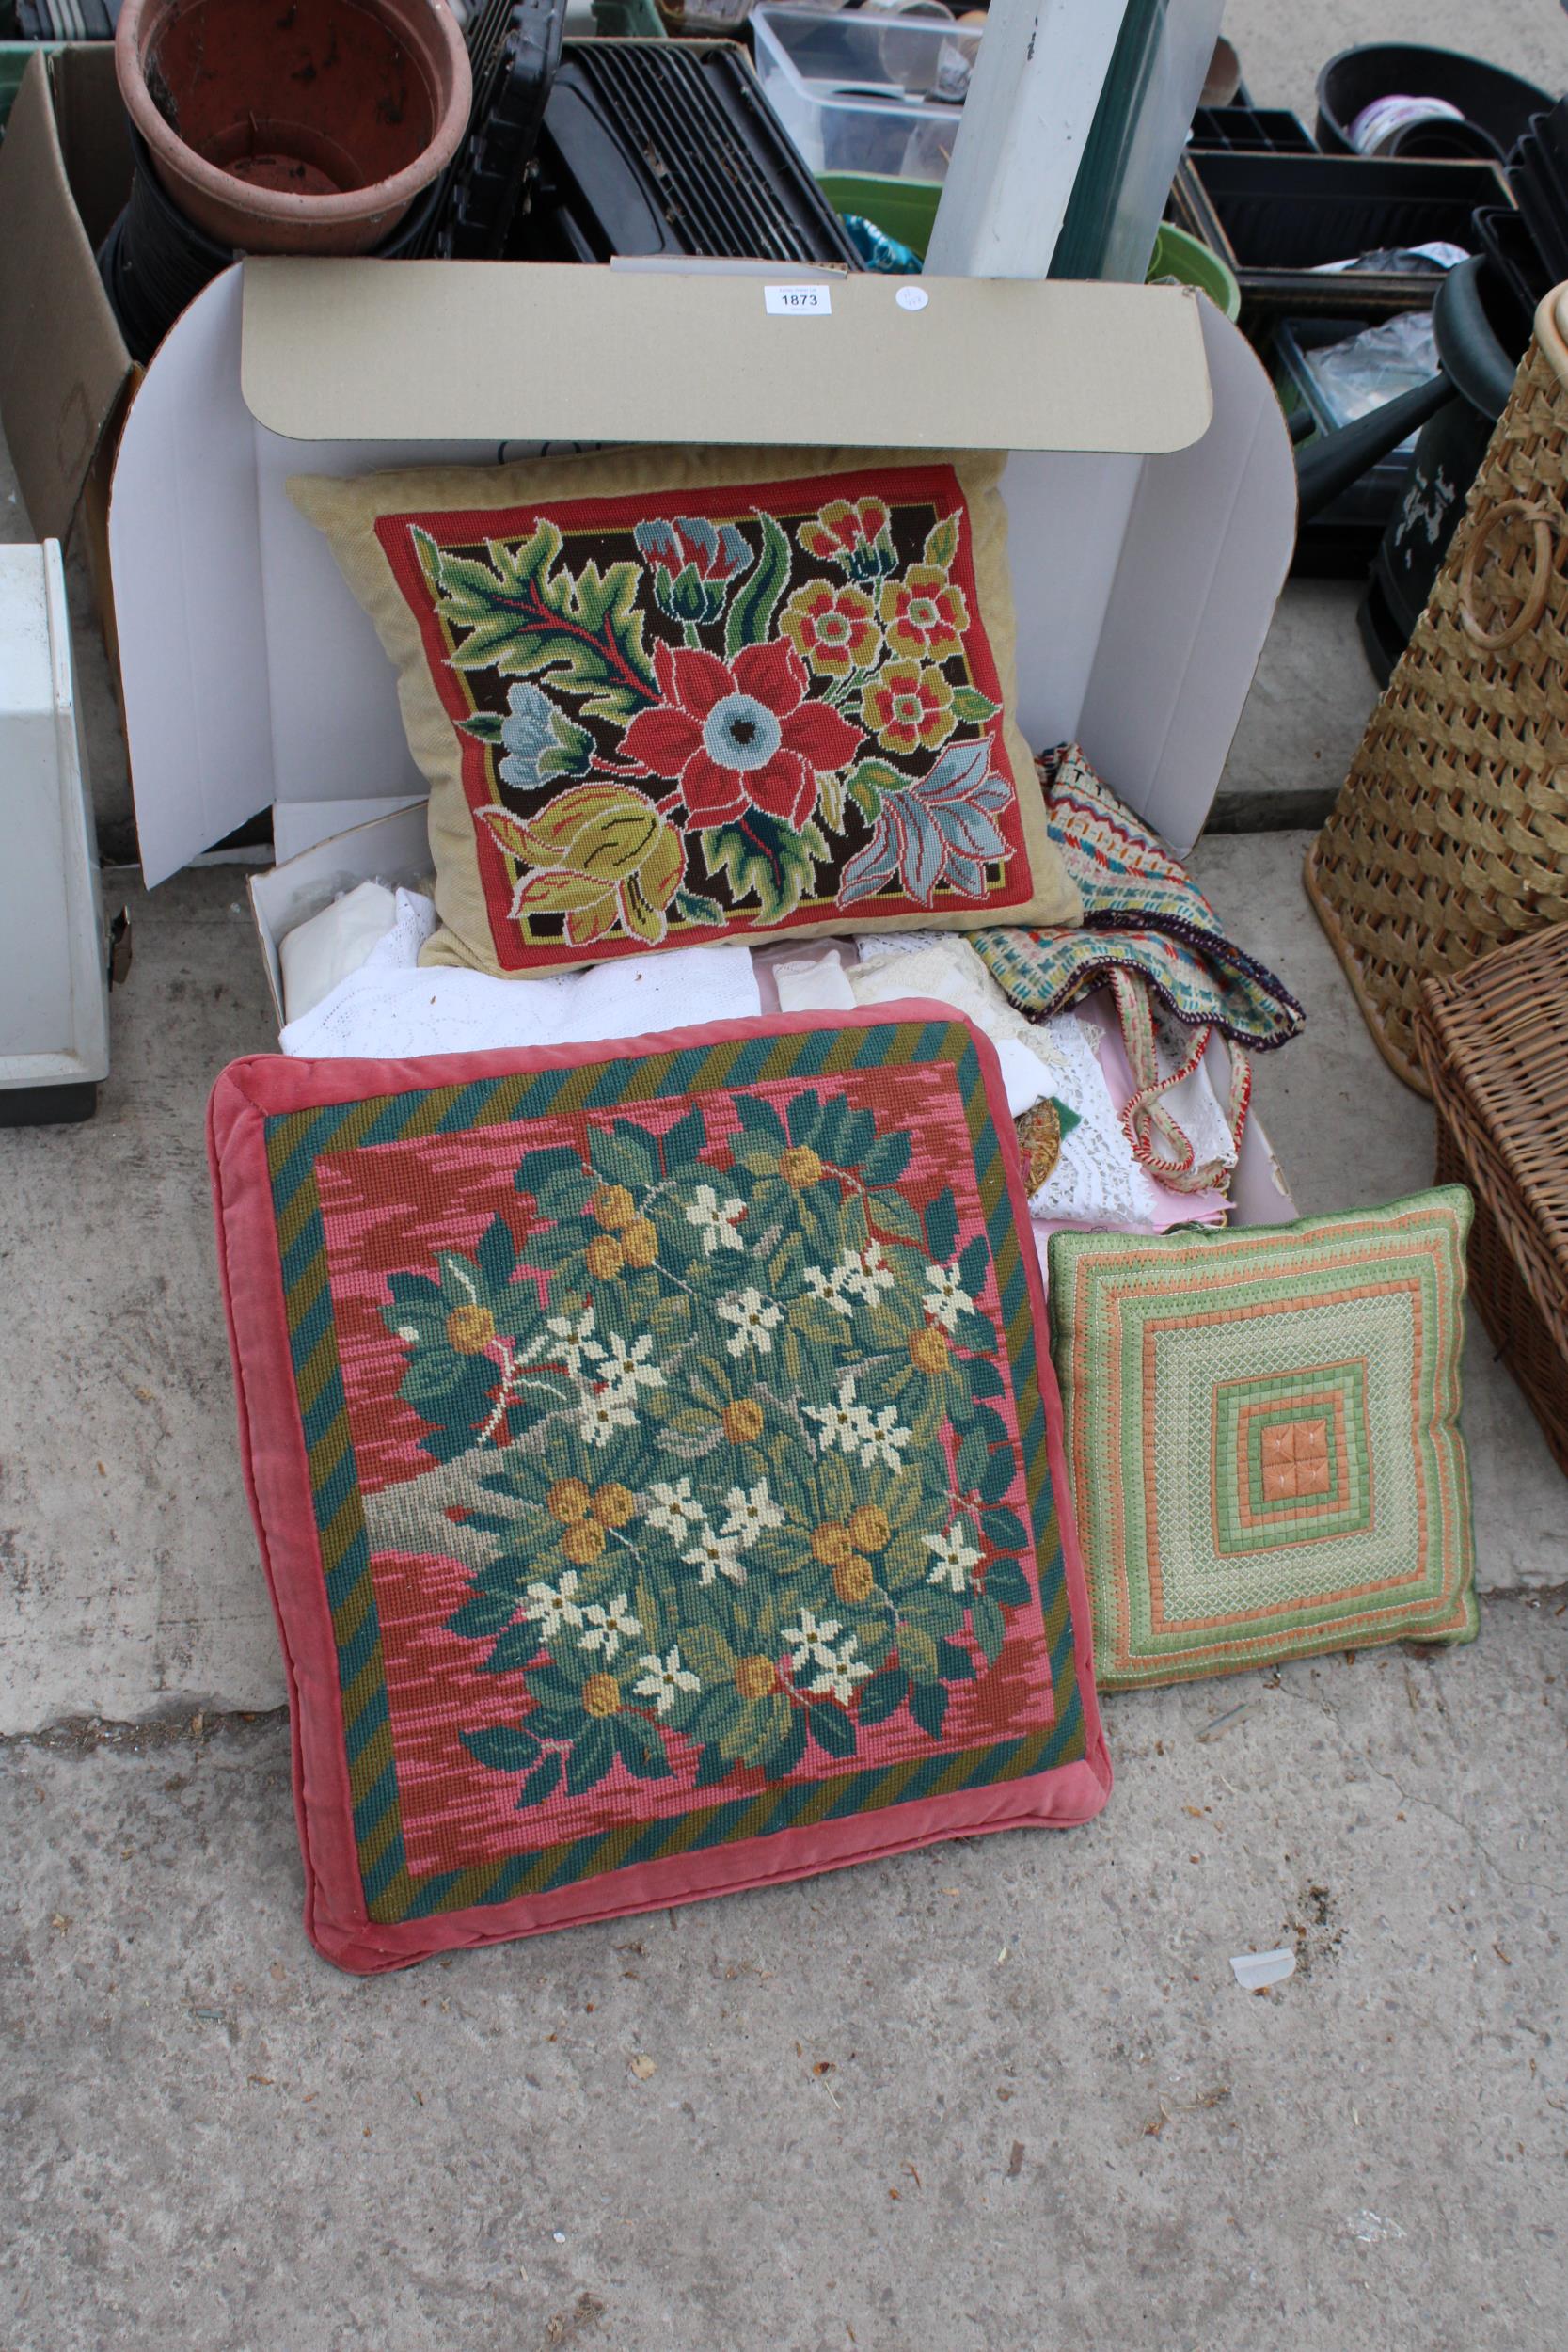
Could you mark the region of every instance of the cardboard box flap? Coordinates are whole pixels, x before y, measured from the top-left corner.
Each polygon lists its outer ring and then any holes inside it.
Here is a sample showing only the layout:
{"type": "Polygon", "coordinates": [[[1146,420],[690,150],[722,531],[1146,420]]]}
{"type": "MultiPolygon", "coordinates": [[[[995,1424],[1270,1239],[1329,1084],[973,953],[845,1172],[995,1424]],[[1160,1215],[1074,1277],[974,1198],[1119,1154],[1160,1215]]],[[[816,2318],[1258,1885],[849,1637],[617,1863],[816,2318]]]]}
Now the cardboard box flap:
{"type": "Polygon", "coordinates": [[[241,384],[251,415],[272,432],[296,440],[648,441],[1164,453],[1198,441],[1211,421],[1211,396],[1196,298],[1181,289],[1016,280],[848,276],[783,265],[768,279],[705,271],[639,274],[581,265],[270,260],[245,264],[241,384]],[[771,298],[777,287],[825,288],[826,308],[801,313],[771,298]]]}
{"type": "MultiPolygon", "coordinates": [[[[204,290],[162,344],[130,409],[115,475],[109,535],[120,612],[124,701],[145,874],[150,886],[270,802],[313,836],[324,803],[381,804],[426,789],[409,754],[393,677],[373,626],[345,583],[323,535],[304,521],[286,493],[293,473],[370,474],[390,464],[495,465],[564,418],[552,376],[511,392],[505,423],[474,438],[464,370],[443,356],[438,368],[452,416],[421,389],[431,431],[420,437],[410,403],[383,402],[377,423],[399,439],[342,431],[400,372],[385,350],[372,385],[363,334],[350,334],[351,369],[332,333],[291,313],[325,397],[306,442],[259,422],[242,394],[244,271],[235,267],[204,290]]],[[[1076,736],[1117,788],[1183,852],[1201,830],[1291,551],[1294,472],[1288,433],[1266,373],[1236,330],[1212,305],[1153,289],[1061,286],[1022,290],[1059,318],[1058,300],[1096,304],[1086,333],[1107,321],[1161,321],[1139,343],[1135,369],[1120,329],[1082,363],[1062,352],[1062,373],[1091,363],[1107,403],[1130,368],[1148,439],[1213,416],[1195,442],[1147,453],[1114,448],[1012,448],[1003,478],[1019,652],[1017,717],[1036,747],[1076,736]]],[[[616,386],[616,432],[645,430],[641,374],[623,361],[591,378],[558,368],[568,386],[616,386]]],[[[980,393],[989,401],[994,342],[979,344],[975,402],[964,409],[958,364],[947,370],[948,425],[974,439],[980,393]]],[[[685,430],[714,429],[690,352],[682,356],[685,430]]],[[[613,293],[689,294],[693,278],[615,276],[613,293]]],[[[879,364],[877,379],[903,420],[906,379],[879,364]]],[[[289,276],[313,286],[339,278],[337,266],[293,264],[289,276]]],[[[610,274],[562,268],[552,279],[610,290],[610,274]]],[[[394,289],[423,267],[403,262],[370,273],[394,289]]],[[[492,289],[513,282],[515,265],[481,265],[492,289]]],[[[1051,396],[1036,388],[1034,421],[1020,435],[1032,439],[1051,396]]],[[[832,319],[798,323],[800,341],[831,328],[832,319]]],[[[1013,287],[974,286],[1010,305],[1013,287]]],[[[434,278],[471,273],[443,262],[434,278]]]]}
{"type": "Polygon", "coordinates": [[[131,372],[126,346],[97,272],[60,133],[81,147],[88,178],[100,183],[103,174],[90,167],[114,128],[98,119],[109,99],[120,116],[107,43],[87,56],[70,49],[52,61],[40,52],[27,63],[0,148],[0,310],[7,328],[0,340],[0,414],[31,525],[39,536],[66,539],[87,472],[131,372]],[[61,75],[59,121],[48,80],[51,62],[61,75]],[[38,365],[40,347],[53,355],[50,367],[38,365]]]}

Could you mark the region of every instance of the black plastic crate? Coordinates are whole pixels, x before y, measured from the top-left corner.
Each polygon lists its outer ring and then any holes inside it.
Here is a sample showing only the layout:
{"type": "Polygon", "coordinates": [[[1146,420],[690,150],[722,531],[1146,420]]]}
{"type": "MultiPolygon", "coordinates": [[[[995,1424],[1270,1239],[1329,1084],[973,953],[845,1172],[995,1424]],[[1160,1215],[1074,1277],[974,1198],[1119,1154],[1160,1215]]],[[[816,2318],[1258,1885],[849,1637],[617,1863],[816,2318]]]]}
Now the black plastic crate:
{"type": "Polygon", "coordinates": [[[1318,151],[1309,131],[1296,115],[1285,109],[1263,109],[1238,103],[1226,106],[1199,107],[1193,117],[1189,143],[1191,150],[1204,151],[1310,154],[1318,151]]]}
{"type": "MultiPolygon", "coordinates": [[[[1408,474],[1409,460],[1392,453],[1318,514],[1299,523],[1291,567],[1293,576],[1365,579],[1408,474]]],[[[1372,317],[1316,314],[1276,321],[1261,357],[1269,370],[1288,422],[1304,414],[1312,420],[1314,433],[1333,430],[1322,395],[1300,381],[1285,357],[1279,335],[1285,326],[1300,355],[1343,341],[1380,322],[1372,317]]],[[[1307,433],[1298,447],[1314,437],[1307,433]]]]}
{"type": "Polygon", "coordinates": [[[603,262],[617,255],[726,257],[863,267],[852,243],[774,113],[746,53],[729,41],[601,39],[565,42],[540,133],[528,203],[506,246],[507,258],[603,262]]]}
{"type": "Polygon", "coordinates": [[[1170,205],[1174,218],[1223,257],[1235,273],[1243,294],[1243,321],[1249,330],[1273,317],[1322,310],[1342,315],[1348,301],[1369,320],[1431,305],[1438,278],[1390,272],[1321,275],[1320,266],[1369,251],[1442,241],[1470,251],[1477,249],[1470,215],[1480,207],[1513,204],[1501,167],[1486,161],[1433,161],[1333,156],[1188,151],[1179,166],[1170,205]]]}

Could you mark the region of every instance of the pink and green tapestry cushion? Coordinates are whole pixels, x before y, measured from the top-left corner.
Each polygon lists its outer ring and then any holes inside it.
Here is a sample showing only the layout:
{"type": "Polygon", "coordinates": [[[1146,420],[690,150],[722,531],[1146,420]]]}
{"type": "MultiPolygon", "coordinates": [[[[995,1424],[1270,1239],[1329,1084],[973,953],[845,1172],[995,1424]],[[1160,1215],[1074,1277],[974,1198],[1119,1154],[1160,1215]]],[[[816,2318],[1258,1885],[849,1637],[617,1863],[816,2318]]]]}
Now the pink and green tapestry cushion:
{"type": "Polygon", "coordinates": [[[1459,1415],[1468,1192],[1446,1186],[1383,1207],[1288,1225],[1155,1236],[1058,1232],[1050,1242],[1050,1311],[1077,1518],[1091,1597],[1099,1679],[1105,1688],[1166,1682],[1397,1639],[1462,1643],[1476,1635],[1470,1490],[1459,1415]]]}
{"type": "Polygon", "coordinates": [[[779,1016],[608,1045],[395,1064],[252,1059],[219,1079],[209,1118],[218,1231],[247,1482],[288,1668],[308,1931],[324,1955],[353,1970],[788,1879],[961,1834],[1086,1820],[1109,1792],[1040,1292],[1010,1120],[991,1046],[945,1008],[915,1002],[848,1016],[779,1016]]]}

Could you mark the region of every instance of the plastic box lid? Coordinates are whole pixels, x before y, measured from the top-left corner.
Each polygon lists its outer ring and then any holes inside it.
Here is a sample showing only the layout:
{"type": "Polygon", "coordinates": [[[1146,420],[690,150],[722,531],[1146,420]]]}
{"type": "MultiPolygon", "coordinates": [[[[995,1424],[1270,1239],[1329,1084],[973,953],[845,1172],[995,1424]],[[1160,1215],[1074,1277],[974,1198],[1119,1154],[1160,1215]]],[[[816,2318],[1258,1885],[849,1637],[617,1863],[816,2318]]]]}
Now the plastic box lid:
{"type": "Polygon", "coordinates": [[[778,6],[763,0],[752,12],[757,72],[770,102],[814,172],[874,172],[931,182],[944,179],[983,30],[932,17],[893,17],[872,10],[835,11],[778,6]]]}

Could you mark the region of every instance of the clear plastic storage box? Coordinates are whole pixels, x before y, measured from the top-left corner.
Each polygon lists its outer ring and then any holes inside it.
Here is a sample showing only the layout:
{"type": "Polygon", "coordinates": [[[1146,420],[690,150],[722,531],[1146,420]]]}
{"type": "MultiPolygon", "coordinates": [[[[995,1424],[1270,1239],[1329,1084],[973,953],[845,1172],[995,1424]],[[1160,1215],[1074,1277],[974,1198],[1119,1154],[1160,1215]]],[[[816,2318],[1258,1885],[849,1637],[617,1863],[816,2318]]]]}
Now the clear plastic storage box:
{"type": "Polygon", "coordinates": [[[816,173],[871,173],[939,183],[945,176],[984,27],[961,27],[951,18],[886,15],[870,9],[843,12],[777,6],[764,0],[752,12],[756,69],[769,100],[810,168],[816,173]]]}

